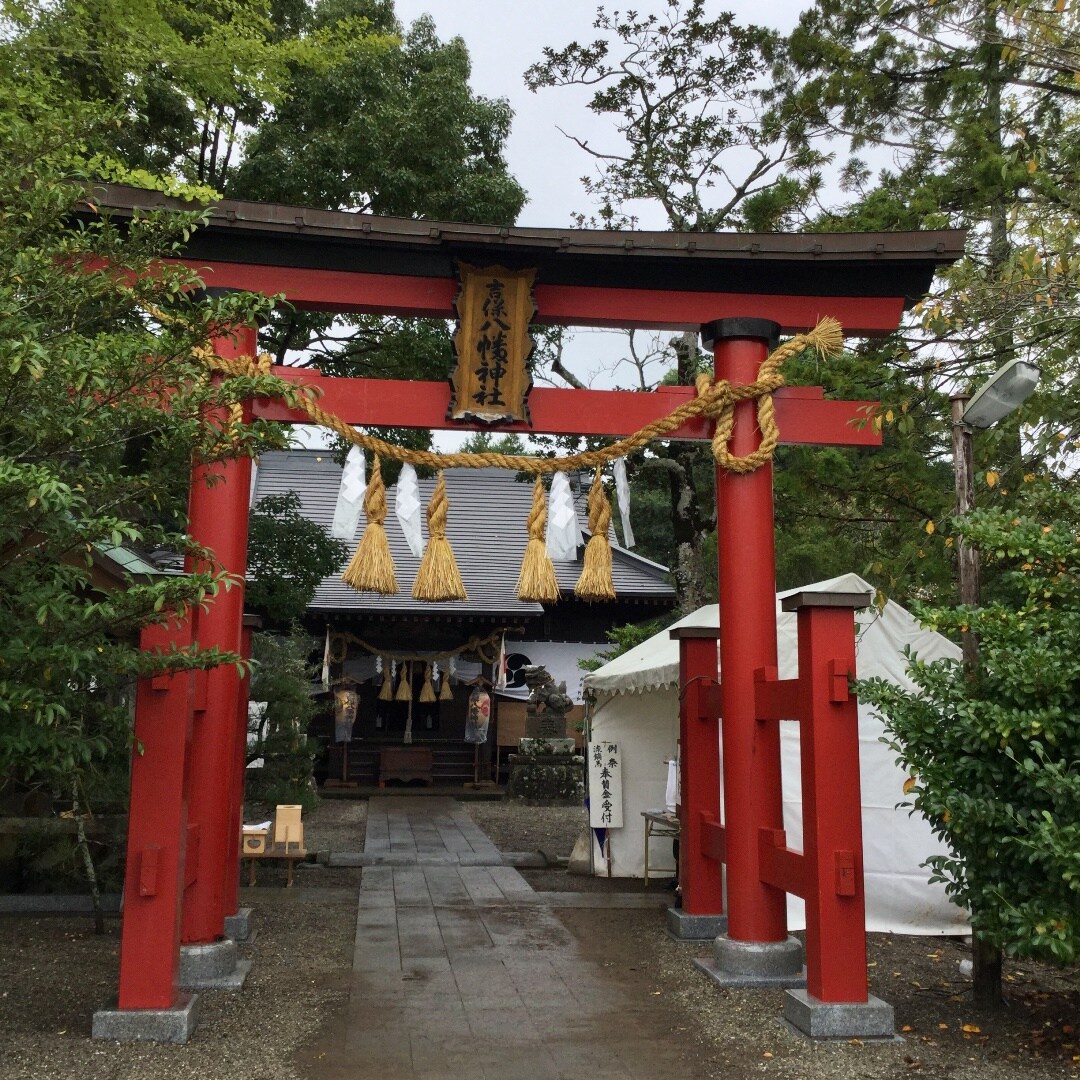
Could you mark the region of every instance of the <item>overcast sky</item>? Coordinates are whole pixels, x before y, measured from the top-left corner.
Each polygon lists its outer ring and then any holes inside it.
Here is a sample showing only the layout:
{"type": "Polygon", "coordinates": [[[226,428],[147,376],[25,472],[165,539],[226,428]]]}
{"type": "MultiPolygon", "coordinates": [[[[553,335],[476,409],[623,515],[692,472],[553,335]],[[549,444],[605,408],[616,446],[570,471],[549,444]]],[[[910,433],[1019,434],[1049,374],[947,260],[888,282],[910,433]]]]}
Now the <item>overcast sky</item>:
{"type": "MultiPolygon", "coordinates": [[[[592,211],[579,181],[591,168],[589,157],[558,131],[559,126],[600,146],[611,131],[610,125],[589,113],[585,104],[589,94],[578,88],[547,88],[533,95],[524,85],[523,72],[541,58],[544,45],[560,48],[573,41],[591,42],[598,35],[592,28],[596,5],[585,0],[395,0],[398,17],[406,26],[423,13],[431,13],[441,40],[462,36],[472,58],[472,86],[478,94],[509,99],[515,114],[507,152],[511,172],[526,189],[530,198],[517,223],[535,227],[560,227],[570,224],[573,211],[592,211]]],[[[765,0],[713,0],[705,6],[710,18],[724,11],[734,11],[739,18],[788,30],[809,0],[765,0]]],[[[641,13],[665,11],[665,0],[640,0],[631,7],[641,13]]],[[[640,215],[642,228],[666,228],[662,213],[640,215]]],[[[625,10],[628,5],[615,3],[606,7],[625,10]]]]}

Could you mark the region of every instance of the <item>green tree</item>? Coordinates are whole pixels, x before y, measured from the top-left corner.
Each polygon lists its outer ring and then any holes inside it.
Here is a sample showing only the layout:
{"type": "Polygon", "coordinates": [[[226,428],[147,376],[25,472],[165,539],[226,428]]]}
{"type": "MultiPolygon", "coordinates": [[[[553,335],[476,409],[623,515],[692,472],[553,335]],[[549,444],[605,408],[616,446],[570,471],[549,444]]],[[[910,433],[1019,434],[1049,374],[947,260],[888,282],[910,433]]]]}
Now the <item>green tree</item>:
{"type": "Polygon", "coordinates": [[[255,129],[246,146],[245,159],[225,193],[266,200],[384,214],[509,224],[524,202],[524,192],[507,172],[503,149],[512,114],[507,102],[476,96],[467,85],[472,65],[461,38],[444,43],[437,38],[431,18],[424,16],[404,33],[390,3],[367,0],[321,0],[309,10],[311,31],[333,34],[336,27],[360,20],[399,43],[374,55],[362,49],[327,67],[295,66],[289,99],[255,129]]]}
{"type": "Polygon", "coordinates": [[[521,437],[514,433],[506,433],[498,435],[488,431],[477,431],[471,435],[462,443],[461,452],[466,453],[492,453],[516,456],[524,455],[527,451],[521,437]]]}
{"type": "MultiPolygon", "coordinates": [[[[47,4],[18,0],[8,6],[11,43],[28,68],[59,78],[72,97],[123,117],[90,166],[98,177],[171,190],[179,180],[194,185],[207,200],[220,194],[325,208],[503,223],[514,221],[526,195],[509,173],[502,153],[512,114],[506,101],[476,96],[469,87],[470,61],[463,41],[439,42],[430,19],[419,19],[407,33],[396,18],[392,0],[219,0],[195,6],[180,0],[156,0],[133,13],[109,0],[47,4]]],[[[263,332],[262,343],[280,362],[301,353],[328,373],[390,377],[442,377],[453,355],[449,336],[442,322],[364,317],[341,321],[320,314],[278,311],[263,332]]]]}
{"type": "MultiPolygon", "coordinates": [[[[228,195],[337,209],[412,217],[512,224],[526,195],[509,173],[503,153],[512,115],[507,101],[476,96],[469,86],[471,63],[463,40],[439,41],[430,17],[421,18],[405,31],[387,0],[320,0],[309,9],[310,31],[327,34],[358,19],[395,44],[372,55],[371,49],[358,49],[329,66],[295,65],[290,97],[257,127],[245,147],[245,159],[225,189],[228,195]]],[[[264,343],[279,360],[298,354],[327,374],[360,377],[441,379],[453,362],[452,338],[445,321],[366,316],[330,319],[316,313],[279,312],[263,334],[264,343]]],[[[382,433],[396,442],[429,449],[431,433],[414,430],[382,433]]]]}
{"type": "Polygon", "coordinates": [[[310,804],[314,794],[312,763],[317,752],[317,744],[308,742],[307,733],[314,711],[311,690],[313,680],[312,657],[316,644],[301,624],[318,583],[341,567],[349,552],[349,546],[303,515],[299,498],[294,491],[262,498],[249,517],[248,574],[245,608],[264,618],[264,629],[252,636],[253,671],[249,697],[262,708],[249,722],[248,761],[262,758],[262,767],[248,773],[250,794],[265,801],[310,804]]]}
{"type": "MultiPolygon", "coordinates": [[[[948,402],[944,386],[935,386],[904,365],[905,345],[899,338],[888,343],[861,342],[823,364],[807,353],[788,362],[783,373],[790,383],[822,385],[828,396],[848,400],[882,402],[875,418],[863,413],[860,421],[881,426],[882,446],[870,452],[849,449],[780,446],[775,457],[778,588],[787,588],[854,569],[900,603],[951,596],[955,576],[951,551],[943,542],[954,501],[954,484],[947,426],[948,402]]],[[[990,502],[995,495],[981,484],[980,498],[990,502]]]]}
{"type": "Polygon", "coordinates": [[[280,628],[285,628],[302,619],[316,588],[323,579],[341,567],[349,552],[348,544],[330,536],[324,527],[304,516],[299,497],[294,492],[263,497],[253,510],[249,518],[248,575],[245,602],[247,608],[280,628]]]}
{"type": "Polygon", "coordinates": [[[89,787],[107,761],[130,746],[128,698],[133,679],[151,671],[210,666],[230,659],[206,650],[147,656],[136,648],[139,628],[203,602],[224,584],[222,573],[131,578],[127,588],[102,592],[92,572],[97,554],[121,547],[147,553],[162,546],[199,555],[185,536],[184,492],[163,481],[173,463],[253,454],[278,442],[277,432],[262,424],[226,433],[206,415],[270,386],[264,378],[229,379],[216,385],[193,350],[222,328],[255,317],[261,302],[245,296],[195,302],[187,297],[198,281],[184,270],[147,273],[152,262],[174,252],[198,215],[149,215],[122,231],[95,213],[85,163],[106,144],[115,115],[71,101],[65,90],[44,76],[29,79],[17,45],[0,48],[0,327],[0,395],[6,407],[0,430],[0,605],[5,631],[0,643],[0,776],[17,775],[87,806],[89,787]]]}
{"type": "Polygon", "coordinates": [[[11,0],[4,9],[9,48],[15,48],[28,64],[60,80],[73,99],[105,108],[120,120],[93,166],[101,177],[157,187],[172,177],[209,189],[226,189],[242,154],[245,135],[288,101],[298,69],[324,70],[346,59],[373,58],[393,43],[392,35],[373,33],[368,19],[346,16],[327,25],[314,26],[309,5],[299,0],[211,0],[195,5],[179,0],[148,0],[135,8],[109,0],[42,2],[38,0],[11,0]]]}
{"type": "Polygon", "coordinates": [[[257,634],[253,636],[253,666],[250,690],[250,700],[262,706],[262,711],[249,724],[248,761],[263,758],[263,767],[249,771],[248,794],[270,803],[298,803],[308,808],[316,801],[312,766],[318,750],[317,743],[308,739],[308,730],[315,708],[310,689],[313,674],[311,667],[312,639],[299,628],[285,634],[257,634]]]}
{"type": "Polygon", "coordinates": [[[1073,965],[1080,954],[1080,779],[1080,729],[1074,721],[1080,701],[1080,503],[1076,492],[1033,483],[1027,487],[1017,509],[980,510],[967,516],[958,527],[999,571],[1001,598],[982,607],[930,609],[919,613],[928,624],[948,634],[970,629],[979,639],[981,660],[977,672],[965,672],[957,661],[925,663],[914,657],[910,672],[918,690],[910,693],[880,679],[858,684],[859,696],[875,705],[883,716],[893,749],[912,774],[911,800],[950,848],[950,854],[929,859],[934,880],[943,881],[953,901],[968,910],[977,939],[1006,953],[1073,965]]]}
{"type": "MultiPolygon", "coordinates": [[[[842,171],[849,204],[818,218],[817,228],[880,229],[962,226],[969,229],[968,257],[944,274],[935,295],[917,306],[903,333],[880,348],[862,347],[866,373],[881,385],[882,417],[895,445],[910,447],[909,467],[892,467],[894,493],[934,522],[932,484],[917,468],[916,457],[948,461],[948,393],[982,380],[1008,360],[1021,356],[1043,366],[1045,389],[1014,417],[978,440],[981,472],[1003,477],[998,490],[1014,490],[1036,462],[1055,458],[1065,470],[1076,436],[1077,275],[1080,268],[1075,256],[1080,206],[1074,181],[1078,162],[1076,70],[1080,69],[1080,43],[1076,10],[1023,3],[1005,6],[992,0],[921,5],[821,0],[801,17],[790,44],[790,65],[776,76],[785,114],[828,129],[853,150],[842,171]],[[874,174],[865,155],[888,150],[889,166],[874,174]]],[[[879,468],[883,488],[891,482],[879,468]]]]}
{"type": "Polygon", "coordinates": [[[578,85],[594,88],[587,108],[610,121],[618,137],[599,147],[592,140],[570,137],[596,165],[595,176],[583,178],[584,190],[599,203],[595,217],[579,214],[579,221],[616,228],[633,226],[635,204],[642,200],[660,203],[671,228],[684,231],[748,230],[775,231],[803,219],[806,205],[820,186],[823,155],[812,147],[812,132],[791,123],[781,126],[778,114],[768,111],[759,73],[783,59],[784,41],[778,33],[758,26],[738,24],[730,12],[707,18],[704,0],[669,0],[660,14],[598,10],[593,26],[602,35],[589,45],[574,42],[560,49],[544,47],[543,60],[530,67],[524,76],[530,89],[578,85]]]}

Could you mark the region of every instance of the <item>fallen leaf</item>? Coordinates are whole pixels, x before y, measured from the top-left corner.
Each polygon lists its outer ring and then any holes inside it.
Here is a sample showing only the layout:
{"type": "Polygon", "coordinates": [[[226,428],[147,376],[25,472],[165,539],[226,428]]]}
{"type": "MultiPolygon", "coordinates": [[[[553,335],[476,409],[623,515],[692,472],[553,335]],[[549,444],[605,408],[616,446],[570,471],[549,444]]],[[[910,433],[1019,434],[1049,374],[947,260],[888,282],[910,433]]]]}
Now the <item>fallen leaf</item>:
{"type": "Polygon", "coordinates": [[[972,1034],[977,1033],[981,1033],[981,1029],[978,1025],[972,1024],[963,1024],[961,1030],[966,1033],[972,1034]]]}
{"type": "Polygon", "coordinates": [[[941,1030],[948,1030],[948,1026],[947,1024],[942,1022],[938,1024],[938,1029],[941,1030]]]}

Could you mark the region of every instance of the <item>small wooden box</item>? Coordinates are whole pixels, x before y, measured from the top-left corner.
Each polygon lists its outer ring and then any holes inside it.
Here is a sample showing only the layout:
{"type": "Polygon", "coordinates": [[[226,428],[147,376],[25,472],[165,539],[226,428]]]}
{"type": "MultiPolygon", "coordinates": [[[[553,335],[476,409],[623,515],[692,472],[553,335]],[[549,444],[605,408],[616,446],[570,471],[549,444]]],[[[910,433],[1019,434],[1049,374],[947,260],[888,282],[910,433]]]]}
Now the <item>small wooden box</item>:
{"type": "Polygon", "coordinates": [[[256,831],[242,831],[242,854],[247,855],[255,855],[264,854],[267,850],[267,844],[269,836],[269,829],[263,829],[256,831]]]}

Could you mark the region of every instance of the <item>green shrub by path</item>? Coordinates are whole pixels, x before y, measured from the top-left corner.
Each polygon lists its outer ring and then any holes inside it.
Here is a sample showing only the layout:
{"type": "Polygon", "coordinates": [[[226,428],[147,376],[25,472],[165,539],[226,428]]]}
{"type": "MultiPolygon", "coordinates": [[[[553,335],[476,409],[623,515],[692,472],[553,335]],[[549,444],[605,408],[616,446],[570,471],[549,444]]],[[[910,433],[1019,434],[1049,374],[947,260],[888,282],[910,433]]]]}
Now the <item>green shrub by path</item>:
{"type": "Polygon", "coordinates": [[[253,737],[249,740],[248,761],[262,757],[263,767],[247,769],[247,796],[269,803],[299,803],[309,810],[317,801],[312,768],[318,745],[308,737],[308,729],[316,706],[310,692],[312,673],[310,663],[312,639],[298,629],[286,635],[256,633],[253,637],[253,667],[250,695],[252,701],[266,704],[258,720],[249,720],[249,731],[253,737]]]}
{"type": "Polygon", "coordinates": [[[1073,965],[1080,957],[1080,549],[1080,493],[1032,484],[1014,510],[975,511],[960,523],[961,532],[980,547],[999,599],[980,607],[921,611],[924,622],[945,633],[970,630],[979,640],[979,667],[970,674],[957,662],[922,663],[915,658],[910,671],[919,693],[909,693],[878,679],[859,683],[858,694],[877,708],[885,720],[891,746],[912,774],[910,798],[952,850],[950,855],[928,859],[932,880],[942,881],[954,902],[967,909],[977,936],[1008,954],[1073,965]]]}

